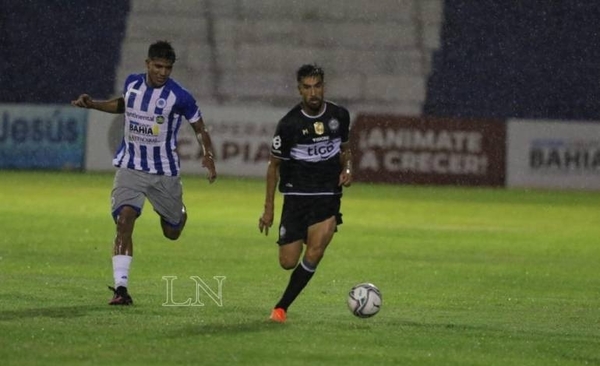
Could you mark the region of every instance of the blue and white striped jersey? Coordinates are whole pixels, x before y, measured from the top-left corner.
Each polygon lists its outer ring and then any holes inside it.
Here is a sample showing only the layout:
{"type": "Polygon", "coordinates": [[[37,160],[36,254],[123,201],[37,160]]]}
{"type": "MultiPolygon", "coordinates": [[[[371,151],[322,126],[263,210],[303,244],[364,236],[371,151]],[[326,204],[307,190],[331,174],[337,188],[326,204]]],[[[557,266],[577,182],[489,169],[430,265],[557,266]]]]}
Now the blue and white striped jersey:
{"type": "Polygon", "coordinates": [[[201,113],[194,98],[188,91],[173,80],[169,78],[161,88],[154,88],[146,84],[146,74],[132,74],[126,79],[123,94],[125,105],[124,132],[123,140],[113,159],[113,165],[160,175],[175,176],[179,175],[180,163],[176,150],[177,138],[183,116],[191,123],[197,122],[201,117],[201,113]]]}

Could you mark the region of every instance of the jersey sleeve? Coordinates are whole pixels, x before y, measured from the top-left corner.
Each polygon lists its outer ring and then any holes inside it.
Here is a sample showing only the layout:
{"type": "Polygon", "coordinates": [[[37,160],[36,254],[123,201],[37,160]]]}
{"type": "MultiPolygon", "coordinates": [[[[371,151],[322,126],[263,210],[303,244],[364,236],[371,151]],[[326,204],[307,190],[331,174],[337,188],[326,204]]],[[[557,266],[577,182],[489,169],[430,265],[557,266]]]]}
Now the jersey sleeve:
{"type": "Polygon", "coordinates": [[[129,85],[134,81],[136,76],[135,74],[130,74],[126,79],[123,85],[122,96],[124,99],[126,95],[128,90],[127,90],[129,85]]]}
{"type": "Polygon", "coordinates": [[[290,148],[291,144],[290,141],[289,134],[285,126],[284,120],[280,120],[276,128],[271,144],[271,154],[276,157],[280,159],[287,160],[290,158],[290,148]]]}
{"type": "Polygon", "coordinates": [[[340,123],[340,132],[342,143],[345,143],[349,141],[350,123],[350,116],[348,110],[344,108],[341,108],[340,111],[339,119],[340,123]]]}
{"type": "Polygon", "coordinates": [[[180,103],[181,113],[190,123],[194,123],[198,121],[202,117],[201,112],[194,97],[188,92],[183,92],[180,96],[180,103]]]}

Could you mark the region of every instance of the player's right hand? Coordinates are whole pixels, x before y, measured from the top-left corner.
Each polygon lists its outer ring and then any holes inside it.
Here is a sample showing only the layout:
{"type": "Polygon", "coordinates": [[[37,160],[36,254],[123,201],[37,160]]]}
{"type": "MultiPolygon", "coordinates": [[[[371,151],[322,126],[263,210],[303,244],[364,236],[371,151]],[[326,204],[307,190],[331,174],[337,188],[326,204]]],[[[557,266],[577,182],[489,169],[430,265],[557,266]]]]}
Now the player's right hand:
{"type": "Polygon", "coordinates": [[[262,234],[263,230],[264,230],[265,235],[268,236],[268,232],[273,223],[273,213],[264,212],[260,218],[259,219],[259,225],[258,223],[259,230],[262,234]]]}
{"type": "Polygon", "coordinates": [[[208,171],[207,179],[211,184],[216,180],[217,176],[214,160],[212,156],[213,155],[205,155],[202,159],[202,166],[205,167],[208,171]]]}
{"type": "Polygon", "coordinates": [[[71,101],[71,105],[82,108],[91,108],[93,104],[92,99],[89,95],[85,94],[83,94],[79,96],[77,100],[75,100],[71,101]]]}

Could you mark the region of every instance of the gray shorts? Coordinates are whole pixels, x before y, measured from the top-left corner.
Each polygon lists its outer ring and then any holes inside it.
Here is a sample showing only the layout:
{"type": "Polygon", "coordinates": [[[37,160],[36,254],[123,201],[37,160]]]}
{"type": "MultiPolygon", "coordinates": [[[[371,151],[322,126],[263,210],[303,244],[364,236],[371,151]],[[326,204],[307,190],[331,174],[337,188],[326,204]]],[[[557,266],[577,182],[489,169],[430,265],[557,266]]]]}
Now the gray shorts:
{"type": "Polygon", "coordinates": [[[111,198],[111,211],[115,221],[123,206],[130,206],[138,212],[138,216],[141,215],[146,197],[161,218],[162,218],[168,223],[175,226],[181,222],[183,204],[182,197],[183,193],[181,180],[179,176],[171,176],[157,175],[125,168],[119,168],[115,174],[111,198]]]}

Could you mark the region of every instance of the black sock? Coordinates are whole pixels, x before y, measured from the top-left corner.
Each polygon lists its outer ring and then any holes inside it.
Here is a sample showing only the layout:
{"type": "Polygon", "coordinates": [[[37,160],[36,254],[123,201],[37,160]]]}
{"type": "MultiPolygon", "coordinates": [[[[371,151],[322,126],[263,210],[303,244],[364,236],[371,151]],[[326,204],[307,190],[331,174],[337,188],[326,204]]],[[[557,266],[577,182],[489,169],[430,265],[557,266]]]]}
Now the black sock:
{"type": "Polygon", "coordinates": [[[275,308],[282,308],[287,311],[288,308],[304,288],[312,277],[316,269],[314,265],[310,264],[304,259],[297,266],[292,273],[288,284],[280,301],[276,304],[275,308]]]}

